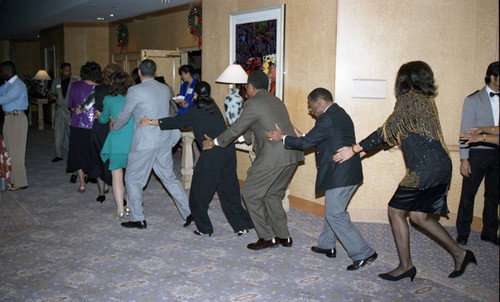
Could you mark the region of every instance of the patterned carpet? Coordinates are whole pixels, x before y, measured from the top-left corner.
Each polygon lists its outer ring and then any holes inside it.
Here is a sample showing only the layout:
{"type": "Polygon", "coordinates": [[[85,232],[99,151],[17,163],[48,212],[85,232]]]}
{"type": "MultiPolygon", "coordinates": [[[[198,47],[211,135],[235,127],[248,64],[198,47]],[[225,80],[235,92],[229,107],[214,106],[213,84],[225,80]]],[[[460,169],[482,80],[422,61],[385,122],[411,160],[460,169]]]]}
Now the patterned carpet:
{"type": "MultiPolygon", "coordinates": [[[[464,275],[457,279],[448,279],[447,275],[453,270],[453,260],[443,249],[421,233],[411,228],[412,255],[418,271],[416,279],[390,282],[379,279],[376,274],[392,269],[398,263],[390,228],[385,224],[356,223],[363,235],[379,254],[378,260],[358,271],[350,272],[345,269],[351,262],[341,245],[337,246],[338,254],[336,260],[310,252],[310,246],[314,245],[322,227],[322,219],[295,209],[289,211],[289,227],[294,240],[293,247],[251,251],[246,248],[247,244],[256,240],[255,231],[238,238],[225,220],[216,195],[209,213],[214,225],[215,232],[212,237],[200,237],[193,234],[194,226],[182,228],[183,220],[162,185],[152,176],[144,193],[145,211],[148,226],[146,230],[131,230],[120,227],[118,219],[112,218],[115,208],[112,192],[107,195],[107,200],[102,204],[96,202],[97,189],[95,184],[88,184],[87,193],[77,193],[77,185],[69,183],[64,162],[50,163],[53,153],[53,131],[30,128],[27,157],[29,188],[16,192],[1,192],[0,236],[0,301],[499,301],[499,250],[497,246],[480,241],[478,232],[470,235],[468,248],[474,251],[479,264],[469,266],[464,275]],[[11,232],[19,226],[23,228],[16,235],[11,232]]],[[[180,152],[175,152],[176,171],[180,171],[180,152]]],[[[452,235],[456,236],[454,228],[448,228],[452,235]]]]}

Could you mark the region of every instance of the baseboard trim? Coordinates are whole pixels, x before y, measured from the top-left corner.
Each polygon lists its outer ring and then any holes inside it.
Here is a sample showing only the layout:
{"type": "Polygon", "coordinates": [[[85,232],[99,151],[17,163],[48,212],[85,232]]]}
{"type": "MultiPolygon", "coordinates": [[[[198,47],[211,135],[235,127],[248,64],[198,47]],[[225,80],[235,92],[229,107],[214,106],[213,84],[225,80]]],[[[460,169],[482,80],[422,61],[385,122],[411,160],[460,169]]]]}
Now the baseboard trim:
{"type": "MultiPolygon", "coordinates": [[[[348,209],[352,221],[374,223],[389,223],[386,209],[382,210],[372,209],[348,209]]],[[[324,218],[324,205],[307,200],[293,195],[289,195],[290,207],[324,218]]],[[[455,225],[457,214],[455,213],[450,213],[445,217],[441,216],[438,220],[444,226],[450,226],[454,227],[455,225]]],[[[474,216],[471,229],[475,231],[480,232],[482,228],[482,218],[474,216]]],[[[239,179],[240,187],[243,187],[244,181],[239,179]]]]}
{"type": "MultiPolygon", "coordinates": [[[[360,222],[379,223],[389,223],[387,214],[387,210],[359,209],[347,209],[351,217],[352,221],[360,222]]],[[[289,197],[290,203],[290,207],[321,217],[324,217],[324,205],[313,202],[296,196],[290,195],[289,197]]],[[[438,221],[444,226],[449,226],[454,227],[455,225],[457,214],[455,213],[449,213],[446,217],[440,216],[438,221]]],[[[472,230],[480,232],[482,228],[482,218],[474,216],[471,228],[472,230]]]]}

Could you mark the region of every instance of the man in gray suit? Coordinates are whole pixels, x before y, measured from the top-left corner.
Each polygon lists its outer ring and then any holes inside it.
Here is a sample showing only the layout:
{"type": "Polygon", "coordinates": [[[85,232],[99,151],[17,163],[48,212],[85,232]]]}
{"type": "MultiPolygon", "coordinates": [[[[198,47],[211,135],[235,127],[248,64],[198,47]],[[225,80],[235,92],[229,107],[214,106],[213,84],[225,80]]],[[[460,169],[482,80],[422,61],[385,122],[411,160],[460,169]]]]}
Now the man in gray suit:
{"type": "Polygon", "coordinates": [[[65,137],[69,141],[69,124],[71,115],[68,106],[68,99],[71,83],[77,80],[71,77],[71,64],[67,63],[62,63],[60,67],[60,77],[53,80],[50,90],[49,96],[51,99],[55,98],[56,105],[55,118],[55,127],[54,131],[55,143],[55,157],[51,162],[57,162],[63,160],[63,145],[65,137]]]}
{"type": "MultiPolygon", "coordinates": [[[[474,200],[478,189],[483,179],[485,184],[485,197],[483,213],[483,226],[480,239],[499,245],[499,239],[497,235],[499,224],[498,214],[499,198],[499,177],[500,173],[499,162],[499,147],[485,142],[474,144],[465,144],[461,141],[460,148],[460,171],[463,177],[462,189],[456,224],[458,236],[457,243],[463,245],[467,243],[473,216],[474,200]]],[[[500,86],[499,69],[500,61],[495,61],[488,66],[485,79],[486,87],[470,95],[464,100],[460,132],[465,132],[467,128],[495,126],[499,126],[499,94],[500,86]]]]}
{"type": "Polygon", "coordinates": [[[124,108],[120,111],[114,124],[114,129],[118,130],[128,122],[131,116],[133,117],[134,131],[125,177],[126,188],[129,196],[130,221],[122,223],[122,227],[145,229],[147,225],[143,213],[143,189],[153,169],[173,198],[181,215],[185,220],[190,214],[187,195],[182,185],[176,177],[173,171],[172,148],[181,137],[181,133],[178,129],[161,131],[159,127],[152,126],[140,127],[140,121],[145,115],[153,119],[157,119],[169,116],[169,101],[172,96],[167,86],[155,80],[156,66],[154,61],[147,59],[140,62],[139,73],[142,83],[133,86],[128,89],[124,108]]]}
{"type": "Polygon", "coordinates": [[[259,239],[258,241],[247,245],[249,249],[258,250],[270,247],[275,247],[279,244],[286,247],[291,247],[293,242],[288,229],[286,214],[282,206],[282,198],[299,161],[304,159],[303,152],[294,150],[287,150],[283,148],[281,143],[268,140],[266,130],[274,128],[275,123],[281,125],[284,133],[291,136],[295,136],[294,130],[291,124],[287,110],[282,101],[267,91],[269,83],[267,76],[261,71],[255,71],[248,78],[247,92],[250,98],[244,102],[242,115],[223,133],[214,139],[204,135],[208,139],[203,142],[203,149],[209,149],[215,146],[226,147],[249,129],[253,132],[255,139],[254,146],[256,157],[248,171],[246,180],[241,192],[259,239]]]}

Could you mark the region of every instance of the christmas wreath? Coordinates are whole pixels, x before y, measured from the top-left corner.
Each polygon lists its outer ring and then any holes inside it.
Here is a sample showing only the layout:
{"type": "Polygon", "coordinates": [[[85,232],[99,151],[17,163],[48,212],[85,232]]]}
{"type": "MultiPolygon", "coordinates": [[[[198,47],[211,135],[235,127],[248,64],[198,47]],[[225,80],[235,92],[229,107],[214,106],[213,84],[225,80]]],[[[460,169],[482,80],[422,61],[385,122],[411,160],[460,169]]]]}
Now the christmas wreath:
{"type": "Polygon", "coordinates": [[[117,29],[116,35],[117,37],[117,42],[118,42],[117,46],[121,48],[121,52],[123,51],[125,47],[128,43],[128,30],[127,25],[123,24],[120,24],[117,29]]]}
{"type": "Polygon", "coordinates": [[[199,39],[199,47],[201,47],[202,25],[202,10],[200,6],[194,6],[194,7],[190,9],[190,11],[188,15],[188,26],[191,34],[195,36],[195,39],[199,39]]]}

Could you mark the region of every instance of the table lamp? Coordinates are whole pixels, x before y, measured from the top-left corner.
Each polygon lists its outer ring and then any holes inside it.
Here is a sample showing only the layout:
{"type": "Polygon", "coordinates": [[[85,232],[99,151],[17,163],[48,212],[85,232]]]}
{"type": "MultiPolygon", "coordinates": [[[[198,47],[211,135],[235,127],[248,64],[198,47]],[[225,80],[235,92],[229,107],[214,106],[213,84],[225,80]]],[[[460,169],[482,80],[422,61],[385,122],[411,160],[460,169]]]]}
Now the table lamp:
{"type": "Polygon", "coordinates": [[[248,75],[239,64],[230,64],[216,80],[216,82],[222,83],[226,83],[230,84],[229,88],[229,92],[224,101],[225,107],[225,113],[228,124],[233,124],[236,120],[240,116],[243,103],[243,99],[238,93],[239,90],[235,88],[235,84],[247,84],[248,75]]]}
{"type": "Polygon", "coordinates": [[[48,71],[43,70],[39,70],[35,75],[33,78],[33,79],[41,81],[42,87],[40,94],[45,97],[48,91],[46,80],[47,81],[51,80],[51,78],[47,72],[48,71]]]}

